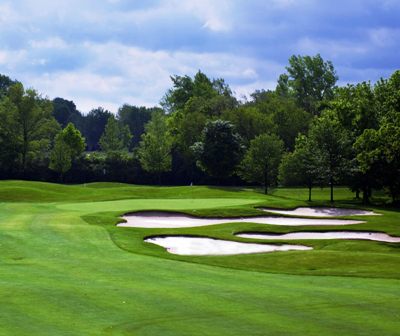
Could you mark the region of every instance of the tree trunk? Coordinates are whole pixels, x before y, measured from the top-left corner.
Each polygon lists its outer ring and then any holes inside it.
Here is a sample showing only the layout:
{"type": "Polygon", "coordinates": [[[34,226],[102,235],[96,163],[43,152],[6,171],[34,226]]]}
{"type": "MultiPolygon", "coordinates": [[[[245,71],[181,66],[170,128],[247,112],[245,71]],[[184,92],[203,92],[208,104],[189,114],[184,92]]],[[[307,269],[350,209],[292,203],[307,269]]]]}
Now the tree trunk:
{"type": "Polygon", "coordinates": [[[264,188],[265,186],[264,193],[267,194],[268,194],[268,167],[267,163],[265,163],[264,172],[264,188]]]}
{"type": "Polygon", "coordinates": [[[363,188],[363,195],[362,202],[364,205],[368,205],[370,202],[369,203],[369,198],[370,192],[368,187],[367,186],[363,188]]]}
{"type": "Polygon", "coordinates": [[[356,192],[356,199],[359,200],[360,198],[360,191],[357,187],[356,192]]]}
{"type": "Polygon", "coordinates": [[[330,202],[332,203],[334,202],[333,195],[333,177],[331,174],[330,179],[330,202]]]}
{"type": "Polygon", "coordinates": [[[310,183],[308,187],[309,191],[309,195],[308,200],[310,203],[312,201],[311,198],[311,194],[312,186],[310,183]]]}

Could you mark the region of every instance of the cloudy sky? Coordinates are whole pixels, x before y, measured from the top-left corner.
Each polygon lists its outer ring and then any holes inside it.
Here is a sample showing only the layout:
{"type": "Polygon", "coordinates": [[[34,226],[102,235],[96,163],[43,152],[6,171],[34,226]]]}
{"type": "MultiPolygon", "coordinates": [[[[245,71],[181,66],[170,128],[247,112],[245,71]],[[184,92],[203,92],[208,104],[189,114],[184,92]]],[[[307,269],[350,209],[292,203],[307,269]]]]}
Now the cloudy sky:
{"type": "Polygon", "coordinates": [[[224,78],[239,98],[256,90],[273,88],[280,73],[284,72],[288,59],[292,54],[313,55],[320,53],[324,59],[333,61],[340,79],[340,84],[365,80],[375,80],[387,76],[400,67],[400,0],[151,0],[0,0],[0,73],[19,80],[51,98],[59,96],[73,101],[84,114],[94,107],[102,106],[114,112],[124,103],[150,106],[157,105],[165,92],[171,85],[169,75],[192,75],[200,69],[212,78],[224,78]]]}

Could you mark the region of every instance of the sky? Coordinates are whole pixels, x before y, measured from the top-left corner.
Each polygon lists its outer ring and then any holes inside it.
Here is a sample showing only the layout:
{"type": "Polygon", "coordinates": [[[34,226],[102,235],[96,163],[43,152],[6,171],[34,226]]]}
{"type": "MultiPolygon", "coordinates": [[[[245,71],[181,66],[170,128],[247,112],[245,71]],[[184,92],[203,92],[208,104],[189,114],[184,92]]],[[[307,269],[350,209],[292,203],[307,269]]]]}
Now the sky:
{"type": "Polygon", "coordinates": [[[101,106],[115,113],[124,103],[140,106],[156,106],[171,86],[170,75],[194,75],[199,69],[211,78],[224,78],[239,99],[244,99],[257,89],[274,89],[279,75],[284,72],[291,55],[321,55],[324,59],[332,61],[339,77],[339,85],[370,80],[374,82],[400,68],[400,0],[158,0],[0,0],[0,73],[20,81],[27,87],[33,87],[41,94],[50,98],[60,97],[74,101],[80,111],[84,113],[101,106]]]}

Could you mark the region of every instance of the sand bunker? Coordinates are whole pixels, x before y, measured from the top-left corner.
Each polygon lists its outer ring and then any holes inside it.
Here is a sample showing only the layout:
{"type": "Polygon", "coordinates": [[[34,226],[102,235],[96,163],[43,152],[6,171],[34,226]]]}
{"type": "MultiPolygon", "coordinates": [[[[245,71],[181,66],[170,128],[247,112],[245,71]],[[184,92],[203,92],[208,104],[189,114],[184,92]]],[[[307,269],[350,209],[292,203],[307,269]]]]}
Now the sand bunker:
{"type": "Polygon", "coordinates": [[[278,235],[274,234],[254,233],[241,234],[237,234],[238,237],[247,238],[259,239],[278,240],[282,240],[323,239],[351,239],[370,240],[383,242],[400,243],[400,237],[394,237],[389,235],[385,233],[371,232],[360,232],[342,231],[340,232],[297,232],[278,235]]]}
{"type": "Polygon", "coordinates": [[[245,243],[200,237],[169,236],[167,237],[154,237],[145,239],[146,242],[155,244],[164,247],[169,253],[181,255],[196,255],[200,256],[207,255],[230,255],[245,254],[281,251],[302,250],[311,250],[311,247],[300,245],[280,245],[245,243]]]}
{"type": "Polygon", "coordinates": [[[119,227],[157,228],[185,228],[230,223],[244,223],[242,222],[252,223],[291,226],[314,226],[337,225],[347,225],[364,223],[363,221],[351,220],[329,219],[312,219],[302,218],[280,217],[274,217],[266,216],[260,217],[226,218],[200,218],[182,214],[163,212],[139,212],[137,213],[123,216],[122,218],[128,222],[118,224],[119,227]]]}
{"type": "Polygon", "coordinates": [[[370,211],[355,209],[335,208],[317,207],[313,208],[305,207],[300,207],[293,210],[281,210],[266,208],[261,209],[268,212],[285,215],[301,216],[314,217],[327,217],[348,216],[362,216],[381,215],[370,211]]]}

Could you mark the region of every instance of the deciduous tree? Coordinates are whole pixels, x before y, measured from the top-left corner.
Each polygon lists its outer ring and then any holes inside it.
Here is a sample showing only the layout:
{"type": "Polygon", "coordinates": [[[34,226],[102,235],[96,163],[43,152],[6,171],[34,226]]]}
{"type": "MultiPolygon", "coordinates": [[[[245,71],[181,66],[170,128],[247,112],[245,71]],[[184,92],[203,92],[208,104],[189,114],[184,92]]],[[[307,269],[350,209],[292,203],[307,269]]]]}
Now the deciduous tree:
{"type": "Polygon", "coordinates": [[[241,163],[238,173],[245,181],[264,185],[266,195],[268,192],[268,187],[277,183],[278,168],[283,154],[283,141],[274,134],[263,134],[258,136],[250,142],[250,146],[246,153],[242,162],[241,163]]]}
{"type": "Polygon", "coordinates": [[[284,83],[287,83],[289,89],[303,109],[315,115],[319,115],[324,101],[328,101],[333,98],[333,90],[338,78],[332,62],[323,60],[321,56],[318,54],[315,56],[299,56],[294,55],[289,58],[289,66],[286,67],[288,79],[285,77],[280,76],[280,87],[283,87],[280,91],[285,92],[284,83]]]}
{"type": "Polygon", "coordinates": [[[171,170],[171,148],[172,140],[167,127],[166,118],[161,111],[153,114],[151,121],[145,126],[146,133],[142,135],[142,139],[138,148],[138,156],[143,169],[148,172],[156,174],[158,178],[159,183],[161,183],[161,173],[171,170]]]}
{"type": "Polygon", "coordinates": [[[206,172],[211,176],[221,179],[231,176],[234,171],[236,166],[241,160],[243,150],[241,136],[235,131],[233,123],[223,120],[216,120],[207,123],[202,133],[201,140],[193,145],[192,148],[198,160],[198,164],[202,170],[206,172]]]}
{"type": "Polygon", "coordinates": [[[128,151],[128,150],[132,136],[128,125],[124,125],[117,120],[114,116],[110,116],[108,120],[103,133],[100,139],[99,143],[102,150],[106,152],[124,151],[128,151]]]}

